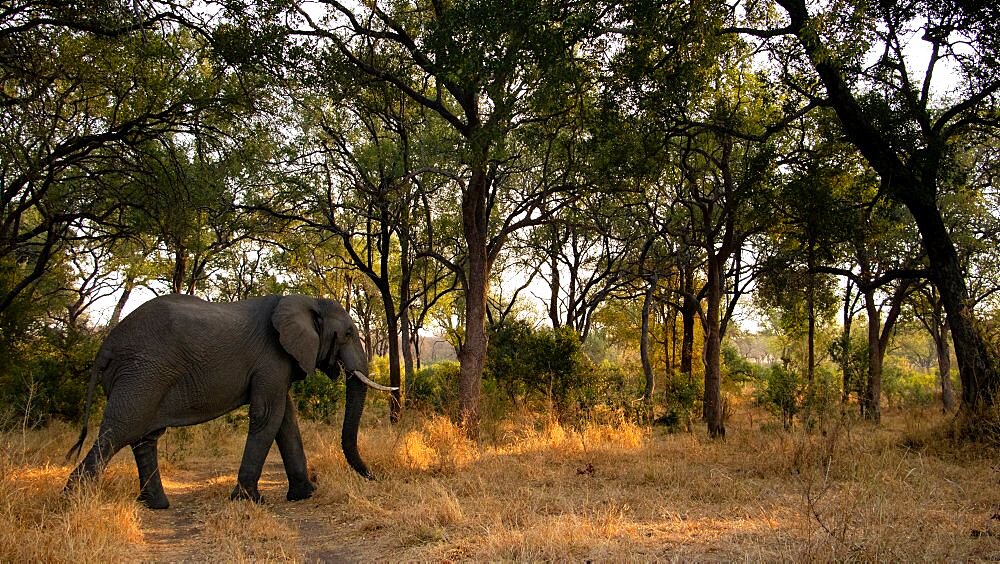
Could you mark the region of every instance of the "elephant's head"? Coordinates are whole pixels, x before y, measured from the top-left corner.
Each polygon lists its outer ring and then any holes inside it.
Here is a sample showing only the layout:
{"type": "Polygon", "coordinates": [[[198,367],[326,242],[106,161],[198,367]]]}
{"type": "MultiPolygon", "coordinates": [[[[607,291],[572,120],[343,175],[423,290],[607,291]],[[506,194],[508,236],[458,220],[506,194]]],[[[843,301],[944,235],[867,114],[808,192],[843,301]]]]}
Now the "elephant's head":
{"type": "Polygon", "coordinates": [[[304,374],[309,376],[317,367],[333,379],[343,369],[346,381],[346,393],[345,416],[342,431],[342,445],[347,462],[360,474],[368,479],[373,477],[358,453],[357,446],[357,434],[368,387],[386,390],[393,390],[375,383],[368,378],[368,358],[362,346],[356,326],[344,308],[335,301],[304,296],[284,296],[276,305],[272,314],[272,323],[279,335],[280,344],[289,355],[293,357],[304,374]]]}

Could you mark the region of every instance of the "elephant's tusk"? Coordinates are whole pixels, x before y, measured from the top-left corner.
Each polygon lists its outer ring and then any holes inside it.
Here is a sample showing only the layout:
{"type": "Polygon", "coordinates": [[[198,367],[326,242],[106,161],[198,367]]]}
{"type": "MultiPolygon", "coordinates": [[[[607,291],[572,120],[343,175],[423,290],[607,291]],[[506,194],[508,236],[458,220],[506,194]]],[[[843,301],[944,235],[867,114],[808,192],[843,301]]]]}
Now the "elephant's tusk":
{"type": "Polygon", "coordinates": [[[391,387],[382,385],[375,382],[370,379],[366,376],[360,371],[356,370],[353,374],[364,383],[370,387],[378,390],[385,391],[395,391],[399,389],[398,387],[391,387]]]}

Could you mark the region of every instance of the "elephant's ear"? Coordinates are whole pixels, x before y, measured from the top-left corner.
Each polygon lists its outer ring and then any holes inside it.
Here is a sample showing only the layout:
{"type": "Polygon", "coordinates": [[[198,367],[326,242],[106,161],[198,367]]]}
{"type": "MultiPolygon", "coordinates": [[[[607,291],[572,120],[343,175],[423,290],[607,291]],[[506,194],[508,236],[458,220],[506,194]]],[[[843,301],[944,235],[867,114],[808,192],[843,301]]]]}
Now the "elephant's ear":
{"type": "Polygon", "coordinates": [[[271,319],[273,325],[278,332],[280,344],[297,362],[306,377],[310,376],[315,371],[319,350],[319,338],[314,321],[318,311],[315,300],[305,296],[287,296],[280,299],[273,311],[271,319]]]}

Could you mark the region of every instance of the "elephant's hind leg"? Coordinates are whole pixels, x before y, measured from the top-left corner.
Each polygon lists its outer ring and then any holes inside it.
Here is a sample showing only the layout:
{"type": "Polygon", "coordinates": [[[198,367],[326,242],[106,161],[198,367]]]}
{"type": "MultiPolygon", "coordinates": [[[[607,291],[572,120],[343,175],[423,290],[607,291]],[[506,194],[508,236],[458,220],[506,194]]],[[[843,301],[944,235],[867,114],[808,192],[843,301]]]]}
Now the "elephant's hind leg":
{"type": "Polygon", "coordinates": [[[87,481],[95,481],[102,474],[110,459],[126,444],[116,439],[112,431],[102,424],[99,434],[88,453],[71,474],[66,486],[67,491],[75,489],[80,484],[87,481]]]}
{"type": "Polygon", "coordinates": [[[159,437],[163,435],[166,429],[158,429],[132,443],[131,447],[136,461],[140,485],[140,493],[137,500],[152,509],[165,509],[169,507],[169,501],[164,491],[158,466],[157,445],[159,437]]]}

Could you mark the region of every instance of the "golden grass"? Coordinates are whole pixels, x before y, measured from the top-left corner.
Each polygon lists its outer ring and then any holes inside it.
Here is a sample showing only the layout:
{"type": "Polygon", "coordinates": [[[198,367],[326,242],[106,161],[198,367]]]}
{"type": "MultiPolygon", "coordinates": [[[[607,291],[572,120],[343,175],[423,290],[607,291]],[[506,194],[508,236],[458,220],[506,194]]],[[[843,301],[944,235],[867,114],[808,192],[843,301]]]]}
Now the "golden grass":
{"type": "Polygon", "coordinates": [[[212,548],[211,554],[206,555],[208,560],[245,562],[282,561],[294,559],[297,551],[297,533],[265,507],[245,500],[228,504],[212,512],[205,520],[205,534],[209,538],[212,548]]]}
{"type": "Polygon", "coordinates": [[[52,460],[59,460],[58,450],[72,443],[72,432],[64,426],[56,426],[49,430],[0,435],[0,558],[0,562],[30,562],[109,561],[119,560],[127,556],[131,547],[144,542],[138,507],[134,502],[132,469],[119,463],[110,467],[101,487],[78,491],[71,495],[62,495],[62,490],[71,467],[52,460]]]}
{"type": "Polygon", "coordinates": [[[339,428],[303,422],[305,445],[320,485],[313,499],[295,503],[284,502],[284,475],[274,451],[260,486],[269,504],[229,503],[244,433],[220,422],[166,437],[164,480],[173,508],[159,513],[136,506],[134,469],[129,454],[119,454],[99,488],[65,498],[60,492],[69,469],[59,458],[74,436],[66,427],[4,435],[0,443],[0,561],[215,560],[225,561],[426,560],[964,560],[1000,558],[1000,516],[994,518],[1000,498],[996,453],[974,445],[953,445],[940,430],[948,424],[932,411],[889,413],[882,428],[852,421],[836,423],[814,433],[763,431],[739,416],[728,424],[729,439],[711,442],[701,432],[672,435],[626,422],[567,426],[521,413],[513,422],[494,422],[490,439],[474,445],[447,418],[411,415],[392,428],[375,413],[366,419],[360,449],[380,480],[368,483],[347,467],[339,448],[339,428]]]}

